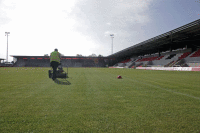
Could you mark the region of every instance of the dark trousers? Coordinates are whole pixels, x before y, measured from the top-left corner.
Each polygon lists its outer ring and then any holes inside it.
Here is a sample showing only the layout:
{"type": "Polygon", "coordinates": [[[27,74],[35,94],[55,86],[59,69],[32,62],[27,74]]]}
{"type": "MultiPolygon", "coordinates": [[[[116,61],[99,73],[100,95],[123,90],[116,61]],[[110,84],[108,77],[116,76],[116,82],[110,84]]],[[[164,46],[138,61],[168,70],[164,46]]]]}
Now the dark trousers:
{"type": "Polygon", "coordinates": [[[52,61],[50,64],[53,69],[53,74],[52,79],[56,79],[56,71],[59,65],[59,63],[55,61],[52,61]]]}

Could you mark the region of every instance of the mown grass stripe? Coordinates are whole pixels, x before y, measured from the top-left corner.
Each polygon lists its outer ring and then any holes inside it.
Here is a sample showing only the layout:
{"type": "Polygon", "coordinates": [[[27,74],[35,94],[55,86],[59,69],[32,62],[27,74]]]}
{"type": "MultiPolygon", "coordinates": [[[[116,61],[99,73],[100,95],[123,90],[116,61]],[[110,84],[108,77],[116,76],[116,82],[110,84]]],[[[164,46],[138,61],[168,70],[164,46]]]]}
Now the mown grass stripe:
{"type": "MultiPolygon", "coordinates": [[[[0,132],[86,132],[199,132],[200,118],[200,101],[195,99],[167,91],[160,88],[166,88],[173,91],[191,95],[192,96],[199,97],[198,83],[199,79],[198,73],[194,73],[190,72],[186,73],[180,73],[172,72],[119,69],[93,68],[69,68],[69,77],[67,80],[72,84],[68,85],[64,85],[58,84],[49,79],[47,72],[49,68],[45,68],[41,70],[33,71],[29,69],[26,71],[22,69],[19,73],[15,75],[15,70],[10,74],[4,70],[0,69],[1,74],[5,77],[1,82],[6,83],[0,89],[0,132]],[[117,75],[121,75],[123,79],[117,79],[117,75]],[[176,84],[179,78],[181,79],[179,84],[176,84]],[[193,86],[186,83],[193,82],[193,86]],[[9,84],[10,80],[14,84],[9,84]],[[181,83],[183,83],[183,90],[181,83]],[[16,86],[19,82],[20,85],[16,86]]],[[[58,79],[60,83],[65,80],[58,79]]],[[[13,71],[10,67],[8,71],[13,71]]]]}
{"type": "Polygon", "coordinates": [[[176,91],[165,88],[151,84],[150,84],[136,80],[134,78],[134,80],[129,78],[128,79],[133,81],[134,82],[138,82],[142,84],[143,84],[157,88],[170,92],[182,95],[192,98],[200,100],[200,97],[197,97],[186,94],[180,92],[176,92],[176,91]]]}
{"type": "MultiPolygon", "coordinates": [[[[156,85],[155,84],[156,84],[160,83],[157,81],[163,82],[167,81],[166,80],[165,78],[165,81],[161,80],[163,79],[155,78],[157,79],[153,78],[149,78],[143,77],[142,78],[138,77],[133,79],[128,76],[123,75],[122,77],[126,77],[125,78],[134,82],[136,82],[140,84],[141,85],[145,84],[146,85],[157,88],[170,92],[186,96],[192,98],[200,100],[200,97],[196,97],[191,95],[179,92],[177,92],[177,91],[166,88],[156,85]],[[154,83],[154,85],[152,84],[154,83]],[[141,80],[138,80],[139,79],[141,80]],[[151,83],[148,83],[149,82],[151,83]]],[[[174,85],[173,83],[173,87],[178,87],[178,85],[174,85]]],[[[116,74],[112,74],[113,76],[115,75],[116,77],[116,74]]],[[[196,90],[195,92],[199,92],[198,93],[200,92],[196,90]]],[[[186,84],[188,83],[182,82],[186,84]]],[[[199,84],[199,82],[196,83],[199,84]]],[[[111,74],[110,72],[109,74],[111,74]]]]}

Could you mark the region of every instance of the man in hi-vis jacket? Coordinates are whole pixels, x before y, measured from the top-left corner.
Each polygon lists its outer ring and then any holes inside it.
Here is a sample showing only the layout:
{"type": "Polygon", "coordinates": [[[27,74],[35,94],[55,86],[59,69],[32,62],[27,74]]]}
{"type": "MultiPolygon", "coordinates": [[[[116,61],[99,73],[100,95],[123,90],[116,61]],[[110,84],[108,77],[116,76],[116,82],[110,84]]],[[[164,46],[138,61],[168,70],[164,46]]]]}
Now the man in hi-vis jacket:
{"type": "Polygon", "coordinates": [[[61,56],[59,52],[58,53],[58,49],[55,49],[50,55],[50,64],[53,69],[53,73],[52,80],[55,80],[56,78],[56,71],[58,67],[60,64],[61,56]]]}

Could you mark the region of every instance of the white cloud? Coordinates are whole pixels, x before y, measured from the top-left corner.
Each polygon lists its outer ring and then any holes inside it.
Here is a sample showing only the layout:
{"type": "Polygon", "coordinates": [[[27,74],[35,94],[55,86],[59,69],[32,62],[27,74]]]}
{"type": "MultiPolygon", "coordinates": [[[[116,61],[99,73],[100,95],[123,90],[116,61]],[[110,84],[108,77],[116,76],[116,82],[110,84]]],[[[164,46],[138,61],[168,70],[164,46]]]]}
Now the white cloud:
{"type": "Polygon", "coordinates": [[[111,23],[106,23],[107,25],[111,25],[111,23]]]}
{"type": "MultiPolygon", "coordinates": [[[[0,32],[1,30],[0,36],[4,36],[4,32],[8,31],[11,33],[9,37],[9,55],[41,55],[48,54],[56,48],[65,55],[73,56],[77,54],[88,55],[93,53],[105,55],[110,54],[110,34],[115,34],[115,47],[114,49],[121,45],[122,41],[124,46],[130,44],[127,38],[132,36],[131,35],[136,32],[130,31],[133,29],[133,25],[138,23],[142,24],[148,23],[149,19],[145,13],[148,8],[148,6],[144,0],[100,0],[73,0],[69,1],[65,0],[36,0],[32,1],[24,0],[4,0],[0,5],[0,9],[4,14],[0,14],[0,19],[5,18],[5,21],[2,26],[0,25],[0,32]]],[[[0,43],[3,44],[1,52],[0,58],[6,57],[6,38],[1,37],[0,43]]]]}
{"type": "MultiPolygon", "coordinates": [[[[2,9],[6,12],[6,18],[11,18],[11,22],[1,27],[1,31],[7,31],[11,32],[9,39],[9,55],[43,55],[52,52],[54,48],[58,48],[60,52],[66,55],[70,55],[74,57],[75,53],[88,55],[92,53],[92,49],[94,49],[94,42],[89,37],[85,37],[80,33],[75,30],[78,23],[74,19],[70,18],[68,14],[71,12],[77,1],[70,1],[60,0],[56,1],[50,0],[42,0],[44,1],[36,0],[32,1],[22,0],[15,1],[13,0],[9,0],[3,3],[8,7],[11,5],[16,5],[14,10],[7,8],[2,9]]],[[[0,41],[1,44],[4,44],[5,47],[1,50],[1,58],[6,58],[6,38],[2,38],[0,41]]],[[[10,57],[9,60],[13,60],[10,57]]],[[[5,33],[1,33],[1,35],[5,33]]]]}

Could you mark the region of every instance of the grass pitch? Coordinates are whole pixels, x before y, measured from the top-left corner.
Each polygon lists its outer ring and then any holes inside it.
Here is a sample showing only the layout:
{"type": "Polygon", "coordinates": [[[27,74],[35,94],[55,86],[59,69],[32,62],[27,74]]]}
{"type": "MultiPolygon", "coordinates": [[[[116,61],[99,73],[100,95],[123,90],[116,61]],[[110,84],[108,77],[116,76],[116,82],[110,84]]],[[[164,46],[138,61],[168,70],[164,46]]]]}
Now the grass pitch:
{"type": "Polygon", "coordinates": [[[34,68],[30,67],[24,68],[20,67],[18,68],[0,68],[0,132],[128,132],[160,132],[164,133],[175,132],[200,132],[200,72],[159,71],[124,69],[92,68],[69,68],[69,77],[66,81],[58,78],[55,82],[48,78],[48,72],[49,68],[34,68]],[[117,79],[117,75],[121,75],[123,79],[117,79]]]}

